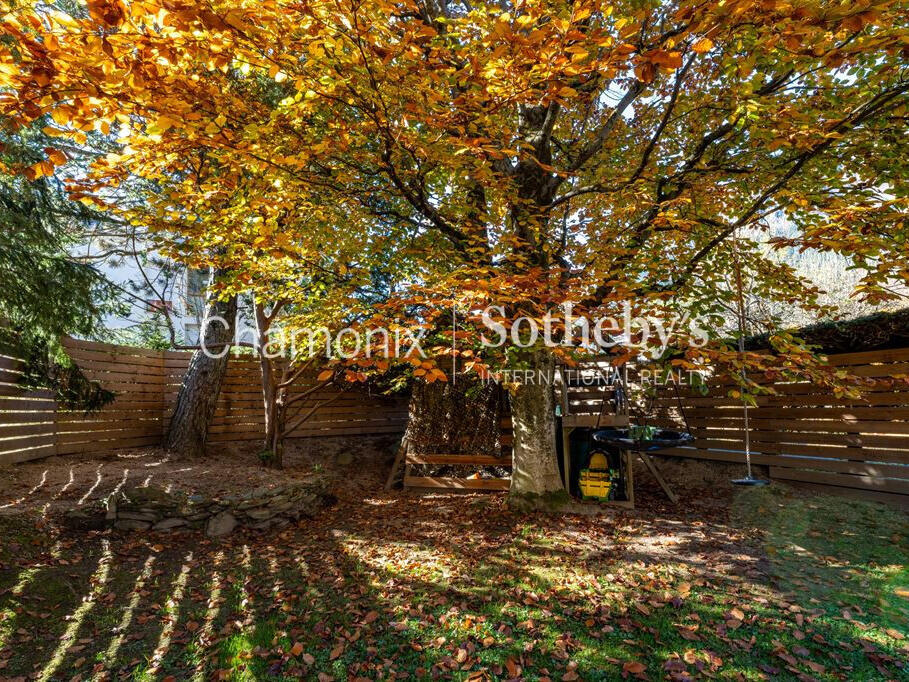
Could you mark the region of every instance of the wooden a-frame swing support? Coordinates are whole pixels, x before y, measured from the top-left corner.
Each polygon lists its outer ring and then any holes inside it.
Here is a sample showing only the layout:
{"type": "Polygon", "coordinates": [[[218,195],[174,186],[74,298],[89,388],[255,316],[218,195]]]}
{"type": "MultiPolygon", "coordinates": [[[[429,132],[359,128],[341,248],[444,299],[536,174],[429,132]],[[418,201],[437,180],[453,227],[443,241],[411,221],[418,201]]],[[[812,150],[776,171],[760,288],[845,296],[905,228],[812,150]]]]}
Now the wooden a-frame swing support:
{"type": "MultiPolygon", "coordinates": [[[[510,478],[478,478],[417,476],[412,474],[413,467],[419,465],[452,465],[512,467],[510,419],[505,417],[501,422],[503,451],[502,456],[459,454],[440,454],[422,455],[413,451],[406,435],[402,439],[384,489],[393,488],[402,467],[404,488],[443,491],[507,491],[510,486],[510,478]]],[[[621,410],[615,414],[604,414],[610,387],[598,386],[571,388],[566,367],[559,365],[561,422],[560,436],[562,444],[564,480],[565,491],[569,492],[570,451],[569,446],[571,432],[578,428],[628,427],[629,421],[627,401],[623,401],[621,410]]],[[[623,450],[621,454],[626,475],[625,485],[628,499],[607,502],[606,504],[634,508],[634,479],[633,464],[637,454],[671,501],[676,504],[678,498],[660,474],[648,453],[623,450]]],[[[593,358],[593,366],[576,370],[592,369],[602,375],[602,368],[598,364],[610,358],[593,358]]]]}

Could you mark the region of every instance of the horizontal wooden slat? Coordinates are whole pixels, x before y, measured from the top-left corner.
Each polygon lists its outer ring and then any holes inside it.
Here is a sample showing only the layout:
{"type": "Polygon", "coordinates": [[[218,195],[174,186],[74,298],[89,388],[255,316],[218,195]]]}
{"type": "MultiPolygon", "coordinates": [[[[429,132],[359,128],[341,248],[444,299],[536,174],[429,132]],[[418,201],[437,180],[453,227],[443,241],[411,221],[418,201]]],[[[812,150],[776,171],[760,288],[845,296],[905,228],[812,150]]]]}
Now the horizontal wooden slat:
{"type": "Polygon", "coordinates": [[[24,366],[24,362],[19,359],[6,356],[0,356],[0,369],[18,372],[21,372],[24,366]]]}
{"type": "MultiPolygon", "coordinates": [[[[909,407],[894,408],[890,407],[823,407],[815,408],[794,407],[790,408],[760,408],[760,414],[755,416],[760,418],[789,419],[799,419],[803,418],[814,419],[825,418],[846,421],[873,421],[896,420],[904,421],[909,420],[909,407]]],[[[689,418],[694,417],[716,417],[737,416],[743,409],[739,406],[725,408],[695,408],[690,410],[686,408],[686,414],[689,418]]]]}
{"type": "Polygon", "coordinates": [[[861,365],[873,363],[909,362],[909,348],[895,349],[839,354],[828,356],[828,360],[829,364],[838,366],[853,365],[861,365]]]}
{"type": "Polygon", "coordinates": [[[0,382],[11,384],[17,384],[21,378],[23,376],[21,372],[16,371],[9,369],[0,369],[0,382]]]}
{"type": "Polygon", "coordinates": [[[95,452],[103,452],[115,450],[159,445],[161,441],[161,435],[125,439],[97,440],[82,442],[62,444],[58,444],[57,448],[58,454],[62,455],[79,454],[95,452]]]}
{"type": "MultiPolygon", "coordinates": [[[[836,433],[845,431],[850,433],[909,434],[909,422],[883,421],[859,421],[846,423],[838,420],[792,420],[762,419],[759,412],[752,410],[749,415],[752,428],[756,430],[813,431],[821,433],[836,433]]],[[[742,414],[736,417],[712,418],[688,418],[689,425],[693,428],[723,427],[728,428],[741,428],[744,422],[742,414]]],[[[652,418],[646,421],[651,425],[671,428],[683,427],[683,422],[679,419],[652,418]]]]}
{"type": "Polygon", "coordinates": [[[455,489],[486,491],[507,491],[510,486],[510,479],[478,479],[458,478],[404,476],[404,488],[455,489]]]}
{"type": "Polygon", "coordinates": [[[28,389],[16,384],[0,383],[0,400],[12,398],[21,398],[36,399],[53,400],[55,396],[54,392],[46,389],[28,389]]]}
{"type": "MultiPolygon", "coordinates": [[[[851,406],[858,407],[891,406],[899,407],[909,404],[909,391],[895,392],[866,393],[861,399],[843,397],[839,398],[829,395],[766,395],[756,396],[751,409],[766,407],[830,407],[851,406]]],[[[742,401],[727,397],[693,397],[684,399],[685,410],[708,407],[730,409],[742,409],[742,401]]],[[[677,407],[676,401],[654,402],[654,410],[677,407]]]]}
{"type": "Polygon", "coordinates": [[[54,411],[56,404],[55,400],[45,399],[16,398],[5,396],[0,396],[0,413],[11,412],[29,411],[40,412],[54,411]]]}
{"type": "MultiPolygon", "coordinates": [[[[854,453],[856,459],[861,458],[864,450],[871,448],[891,451],[905,458],[909,455],[909,442],[905,437],[875,436],[870,435],[864,436],[844,434],[818,434],[750,431],[749,435],[753,448],[760,450],[766,445],[785,449],[786,445],[801,445],[818,447],[822,449],[832,447],[845,448],[854,453]]],[[[693,430],[696,441],[707,441],[726,440],[740,442],[744,440],[744,431],[711,431],[693,430]]]]}
{"type": "Polygon", "coordinates": [[[407,462],[411,464],[432,464],[455,465],[480,466],[493,466],[512,467],[512,462],[511,457],[497,457],[485,455],[464,455],[452,454],[448,455],[442,454],[419,455],[407,453],[407,462]]]}
{"type": "Polygon", "coordinates": [[[49,433],[34,434],[7,438],[0,440],[0,451],[4,452],[13,451],[47,445],[51,445],[55,442],[56,436],[53,432],[49,433]]]}
{"type": "Polygon", "coordinates": [[[39,422],[23,424],[7,424],[5,419],[0,424],[0,439],[5,439],[15,436],[36,435],[56,432],[56,426],[53,421],[45,422],[39,422]]]}
{"type": "Polygon", "coordinates": [[[90,352],[92,351],[120,357],[127,356],[140,356],[156,358],[161,358],[162,351],[134,346],[123,345],[78,339],[66,337],[62,339],[61,343],[67,351],[83,352],[90,352]]]}
{"type": "Polygon", "coordinates": [[[797,469],[771,467],[770,472],[771,477],[783,480],[788,480],[850,488],[859,488],[891,493],[897,493],[909,496],[909,481],[867,476],[843,474],[797,469]]]}
{"type": "Polygon", "coordinates": [[[6,465],[13,464],[54,456],[57,452],[54,445],[45,445],[43,446],[21,450],[13,452],[0,452],[0,465],[6,465]]]}
{"type": "MultiPolygon", "coordinates": [[[[381,426],[377,425],[366,427],[349,427],[345,425],[339,425],[317,429],[309,428],[301,428],[289,434],[287,438],[300,438],[369,435],[390,434],[401,434],[404,430],[403,425],[390,424],[381,426]]],[[[253,441],[262,439],[262,432],[251,431],[238,433],[217,433],[209,435],[208,443],[219,443],[239,441],[253,441]]]]}

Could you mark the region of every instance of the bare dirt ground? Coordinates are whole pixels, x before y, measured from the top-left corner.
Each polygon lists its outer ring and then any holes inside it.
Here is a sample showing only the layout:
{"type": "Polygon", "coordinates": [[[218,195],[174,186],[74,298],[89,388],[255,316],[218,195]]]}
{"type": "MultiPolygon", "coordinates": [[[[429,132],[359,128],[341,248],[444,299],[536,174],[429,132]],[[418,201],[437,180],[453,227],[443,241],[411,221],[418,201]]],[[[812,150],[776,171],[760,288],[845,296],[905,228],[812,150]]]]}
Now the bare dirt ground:
{"type": "Polygon", "coordinates": [[[346,486],[339,486],[339,492],[344,493],[344,488],[359,489],[364,486],[372,486],[381,469],[390,467],[397,439],[391,438],[308,438],[294,441],[288,445],[284,469],[278,472],[263,467],[258,461],[254,444],[211,448],[207,457],[200,460],[188,460],[171,457],[158,447],[121,450],[91,456],[54,457],[0,468],[0,515],[33,512],[51,515],[104,498],[117,489],[151,485],[192,494],[199,493],[210,497],[241,492],[324,475],[334,482],[345,482],[346,486]]]}
{"type": "MultiPolygon", "coordinates": [[[[397,441],[394,437],[339,437],[294,440],[288,444],[283,471],[264,468],[257,460],[254,443],[216,447],[202,460],[180,460],[156,448],[121,450],[93,456],[54,457],[7,467],[0,472],[6,483],[0,491],[0,516],[24,514],[57,520],[64,511],[102,500],[116,490],[148,485],[211,497],[233,494],[317,476],[328,481],[331,493],[339,500],[340,508],[364,503],[382,506],[405,499],[421,507],[427,504],[443,515],[454,514],[464,504],[481,504],[498,509],[505,502],[502,495],[384,491],[383,485],[394,458],[397,441]]],[[[739,551],[740,534],[729,529],[728,520],[732,491],[728,485],[720,485],[728,476],[727,470],[696,462],[679,463],[670,461],[657,464],[673,474],[667,477],[683,501],[678,505],[671,505],[640,462],[636,467],[637,509],[614,511],[606,515],[627,526],[638,537],[635,551],[645,561],[659,561],[671,556],[682,561],[715,563],[723,559],[717,570],[755,565],[754,558],[739,551]]],[[[610,543],[590,551],[604,559],[617,549],[610,543]]]]}
{"type": "Polygon", "coordinates": [[[261,468],[253,447],[217,450],[201,461],[173,461],[154,449],[117,452],[97,457],[51,459],[0,469],[0,682],[35,680],[332,680],[669,679],[792,680],[905,679],[909,649],[909,575],[906,571],[906,517],[877,507],[798,495],[783,486],[734,493],[725,467],[666,462],[663,469],[682,501],[672,506],[639,466],[638,508],[597,515],[516,514],[508,509],[504,494],[430,493],[382,489],[397,445],[392,438],[303,439],[291,445],[282,472],[261,468]],[[191,529],[171,532],[76,531],[58,523],[63,510],[98,500],[119,487],[145,484],[215,496],[315,476],[325,478],[338,504],[281,531],[238,530],[224,538],[210,539],[191,529]]]}

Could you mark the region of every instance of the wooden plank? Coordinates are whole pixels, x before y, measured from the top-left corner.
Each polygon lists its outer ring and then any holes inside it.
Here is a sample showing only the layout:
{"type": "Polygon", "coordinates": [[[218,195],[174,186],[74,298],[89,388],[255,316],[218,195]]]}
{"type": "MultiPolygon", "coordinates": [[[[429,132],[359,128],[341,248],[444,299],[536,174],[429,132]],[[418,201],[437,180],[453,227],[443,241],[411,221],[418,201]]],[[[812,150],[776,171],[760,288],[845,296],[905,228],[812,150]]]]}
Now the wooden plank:
{"type": "Polygon", "coordinates": [[[46,389],[31,389],[15,384],[2,383],[0,386],[0,399],[9,398],[22,398],[52,400],[55,398],[55,394],[52,390],[46,389]]]}
{"type": "MultiPolygon", "coordinates": [[[[757,408],[752,406],[751,409],[767,407],[828,407],[851,406],[857,407],[874,406],[892,406],[897,407],[909,405],[909,392],[886,391],[866,394],[861,398],[835,397],[829,394],[825,395],[768,395],[756,396],[755,401],[757,408]]],[[[726,397],[694,397],[685,399],[684,406],[686,410],[695,408],[714,407],[728,409],[742,409],[742,404],[740,400],[726,397]]],[[[655,403],[655,408],[667,408],[672,409],[676,408],[676,403],[666,400],[663,404],[655,403]]]]}
{"type": "Polygon", "coordinates": [[[17,384],[23,375],[22,372],[10,370],[11,369],[0,369],[0,382],[11,384],[17,384]]]}
{"type": "Polygon", "coordinates": [[[47,445],[39,447],[11,452],[0,452],[0,465],[15,464],[57,455],[55,445],[47,445]]]}
{"type": "Polygon", "coordinates": [[[153,436],[149,436],[118,440],[103,440],[74,443],[58,444],[57,448],[60,455],[81,454],[93,452],[104,452],[125,449],[160,445],[161,439],[160,434],[153,436]]]}
{"type": "Polygon", "coordinates": [[[121,404],[115,403],[98,411],[88,413],[76,411],[57,411],[57,421],[64,422],[99,421],[120,420],[133,418],[140,419],[160,418],[164,412],[163,406],[155,402],[134,403],[130,402],[121,404]]]}
{"type": "Polygon", "coordinates": [[[93,431],[121,427],[126,424],[137,425],[155,424],[163,421],[165,417],[159,412],[143,412],[139,413],[133,413],[132,417],[128,419],[119,418],[115,415],[93,415],[87,418],[79,418],[79,416],[65,413],[59,415],[56,422],[60,431],[93,431]]]}
{"type": "MultiPolygon", "coordinates": [[[[754,430],[769,431],[779,429],[779,430],[827,433],[849,432],[879,434],[909,434],[909,422],[883,421],[859,421],[846,423],[838,420],[785,420],[756,418],[753,411],[750,415],[750,422],[754,430]]],[[[697,419],[689,417],[689,424],[694,428],[718,427],[739,428],[743,425],[743,420],[740,416],[736,418],[697,419]]],[[[665,427],[682,427],[680,420],[662,418],[647,420],[650,425],[665,427]]]]}
{"type": "Polygon", "coordinates": [[[431,464],[479,466],[493,466],[512,467],[512,462],[511,457],[497,457],[484,455],[454,454],[438,454],[420,455],[408,452],[407,458],[407,462],[411,464],[431,464]]]}
{"type": "Polygon", "coordinates": [[[159,437],[161,432],[161,424],[136,428],[127,423],[126,428],[114,429],[110,428],[103,430],[75,432],[58,432],[56,436],[58,444],[65,444],[101,440],[130,440],[139,437],[152,436],[159,437]]]}
{"type": "MultiPolygon", "coordinates": [[[[247,396],[222,395],[219,399],[216,410],[223,411],[252,410],[262,408],[263,400],[261,393],[252,393],[247,396]]],[[[335,400],[330,404],[321,409],[331,410],[337,412],[347,410],[372,411],[378,406],[384,406],[381,401],[354,400],[340,398],[335,400]]],[[[293,404],[293,408],[301,407],[304,409],[315,406],[317,403],[334,396],[328,396],[324,398],[300,401],[293,404]]],[[[395,403],[389,403],[388,407],[396,407],[395,403]]]]}
{"type": "Polygon", "coordinates": [[[902,348],[900,349],[894,349],[837,354],[828,356],[828,364],[839,366],[850,365],[862,365],[872,363],[888,363],[909,361],[909,348],[902,348]]]}
{"type": "Polygon", "coordinates": [[[672,504],[678,504],[678,497],[672,490],[660,473],[656,467],[648,453],[642,452],[638,452],[637,454],[654,477],[672,504]]]}
{"type": "Polygon", "coordinates": [[[109,380],[103,379],[97,381],[104,389],[114,392],[119,399],[134,397],[145,400],[152,399],[148,396],[153,396],[154,400],[162,401],[162,386],[153,384],[125,381],[109,380]]]}
{"type": "Polygon", "coordinates": [[[5,356],[0,356],[0,369],[20,373],[22,372],[25,363],[21,359],[5,356]]]}
{"type": "Polygon", "coordinates": [[[771,478],[776,478],[782,480],[789,480],[850,488],[860,488],[890,493],[895,493],[903,495],[909,495],[909,480],[899,480],[876,477],[833,473],[795,469],[771,467],[770,472],[771,478]]]}
{"type": "Polygon", "coordinates": [[[474,479],[460,478],[404,476],[404,488],[423,488],[436,490],[445,489],[487,491],[507,491],[510,486],[510,479],[474,479]]]}
{"type": "MultiPolygon", "coordinates": [[[[753,464],[772,466],[782,468],[801,469],[812,468],[831,472],[872,476],[886,476],[892,478],[900,478],[909,477],[909,469],[905,465],[855,461],[836,459],[822,459],[800,456],[752,453],[751,458],[753,464]]],[[[745,464],[745,451],[702,450],[683,448],[675,448],[648,453],[654,456],[677,457],[738,463],[745,464]]]]}
{"type": "Polygon", "coordinates": [[[114,353],[110,353],[91,351],[68,350],[67,352],[71,359],[77,366],[81,366],[81,362],[114,365],[125,367],[137,368],[141,367],[146,368],[156,368],[160,369],[162,366],[162,360],[157,357],[142,355],[122,355],[114,353]]]}
{"type": "Polygon", "coordinates": [[[141,371],[135,368],[122,367],[118,365],[108,369],[94,368],[90,369],[80,366],[81,370],[86,378],[93,381],[117,383],[131,383],[150,384],[160,387],[169,385],[169,380],[161,373],[151,368],[144,368],[150,371],[141,371]]]}
{"type": "MultiPolygon", "coordinates": [[[[896,420],[905,421],[909,420],[909,407],[898,408],[884,407],[849,407],[811,408],[793,407],[791,408],[759,408],[753,411],[756,418],[771,419],[835,419],[848,422],[853,421],[875,421],[896,420]]],[[[691,410],[685,409],[689,417],[716,417],[720,418],[741,413],[741,406],[726,408],[695,408],[691,410]]]]}
{"type": "MultiPolygon", "coordinates": [[[[302,429],[289,434],[289,438],[331,437],[340,436],[391,434],[401,434],[405,428],[405,424],[392,424],[387,426],[351,427],[336,427],[316,429],[302,429]]],[[[216,433],[209,436],[208,441],[212,443],[257,440],[263,436],[261,432],[252,431],[248,433],[216,433]]]]}
{"type": "Polygon", "coordinates": [[[0,424],[0,439],[9,438],[15,436],[36,435],[55,432],[55,424],[51,421],[45,421],[26,424],[12,424],[4,423],[0,424]]]}
{"type": "Polygon", "coordinates": [[[41,399],[13,398],[5,396],[0,396],[0,413],[9,412],[34,412],[38,413],[53,412],[56,405],[55,400],[41,399]]]}
{"type": "MultiPolygon", "coordinates": [[[[767,384],[762,382],[757,382],[762,386],[773,389],[777,395],[809,395],[826,396],[830,395],[830,387],[808,382],[787,382],[767,384]]],[[[728,391],[739,386],[736,384],[729,384],[728,386],[718,387],[713,387],[705,394],[698,390],[681,387],[679,393],[681,399],[687,403],[693,398],[729,398],[728,391]]],[[[884,379],[878,379],[867,385],[863,384],[861,387],[863,392],[899,391],[905,393],[909,388],[909,383],[902,380],[894,382],[884,379]]],[[[668,391],[655,396],[654,405],[675,405],[677,401],[674,392],[668,391]]]]}
{"type": "Polygon", "coordinates": [[[0,440],[0,451],[7,452],[48,445],[55,443],[55,433],[46,433],[19,436],[0,440]]]}
{"type": "MultiPolygon", "coordinates": [[[[900,450],[909,450],[909,435],[879,435],[858,433],[828,432],[769,431],[754,429],[750,429],[750,437],[753,443],[784,443],[813,445],[838,445],[852,447],[882,447],[900,450]]],[[[742,440],[744,436],[744,429],[715,429],[693,428],[691,432],[698,439],[719,439],[742,440]]]]}
{"type": "Polygon", "coordinates": [[[29,411],[5,412],[0,412],[0,420],[4,425],[23,424],[31,424],[52,421],[54,418],[54,411],[39,411],[27,410],[29,411]]]}
{"type": "Polygon", "coordinates": [[[61,341],[62,346],[68,351],[83,352],[90,352],[92,351],[116,355],[137,356],[152,357],[158,359],[162,357],[162,350],[151,349],[135,346],[121,345],[104,342],[92,341],[77,339],[70,337],[64,337],[61,341]]]}
{"type": "MultiPolygon", "coordinates": [[[[767,454],[782,454],[845,459],[854,459],[867,461],[909,462],[909,453],[881,448],[851,448],[839,446],[802,445],[777,443],[763,443],[753,445],[753,450],[767,454]]],[[[699,449],[744,451],[744,440],[726,440],[700,439],[694,445],[699,449]]]]}

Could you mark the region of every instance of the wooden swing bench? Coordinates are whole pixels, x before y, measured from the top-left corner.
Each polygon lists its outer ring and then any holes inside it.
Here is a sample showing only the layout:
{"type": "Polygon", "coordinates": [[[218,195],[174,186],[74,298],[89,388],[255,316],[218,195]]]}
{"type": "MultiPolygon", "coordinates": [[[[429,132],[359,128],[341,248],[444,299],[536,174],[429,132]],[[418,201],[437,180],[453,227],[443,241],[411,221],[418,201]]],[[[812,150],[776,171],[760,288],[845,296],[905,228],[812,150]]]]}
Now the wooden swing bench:
{"type": "Polygon", "coordinates": [[[404,488],[480,491],[507,491],[510,486],[511,478],[490,478],[438,477],[416,476],[409,474],[410,466],[427,464],[434,465],[498,466],[510,468],[512,464],[511,457],[496,458],[491,456],[473,455],[414,455],[407,457],[404,481],[404,488]]]}
{"type": "Polygon", "coordinates": [[[412,474],[413,467],[421,465],[489,466],[512,468],[511,445],[511,434],[504,429],[510,430],[510,419],[502,419],[501,425],[503,432],[500,437],[502,444],[502,453],[500,457],[476,454],[419,454],[412,452],[407,441],[403,440],[385,488],[390,488],[394,481],[395,474],[403,460],[404,466],[403,485],[405,489],[483,491],[507,491],[510,486],[511,478],[446,477],[417,476],[412,474]]]}

